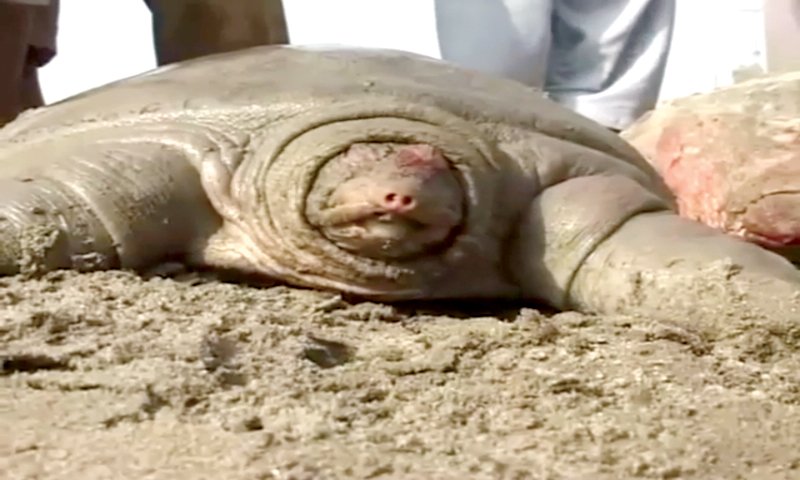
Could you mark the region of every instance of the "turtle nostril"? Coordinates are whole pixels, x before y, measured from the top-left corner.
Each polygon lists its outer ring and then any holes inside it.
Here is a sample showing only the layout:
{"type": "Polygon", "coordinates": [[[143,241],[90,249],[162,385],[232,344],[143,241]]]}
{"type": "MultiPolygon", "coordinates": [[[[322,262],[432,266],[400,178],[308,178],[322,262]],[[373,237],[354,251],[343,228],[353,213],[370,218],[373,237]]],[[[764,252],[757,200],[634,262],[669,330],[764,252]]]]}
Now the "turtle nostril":
{"type": "Polygon", "coordinates": [[[383,200],[385,208],[393,209],[400,209],[404,211],[408,209],[413,207],[415,203],[415,199],[413,196],[409,195],[398,194],[397,192],[391,192],[384,195],[383,200]]]}

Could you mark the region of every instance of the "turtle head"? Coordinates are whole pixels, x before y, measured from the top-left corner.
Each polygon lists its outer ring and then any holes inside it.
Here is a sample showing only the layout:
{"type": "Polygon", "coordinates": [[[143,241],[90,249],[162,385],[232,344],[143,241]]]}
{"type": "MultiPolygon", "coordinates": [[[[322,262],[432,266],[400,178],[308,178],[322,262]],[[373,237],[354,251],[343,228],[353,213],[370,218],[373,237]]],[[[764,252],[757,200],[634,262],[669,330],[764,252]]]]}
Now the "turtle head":
{"type": "MultiPolygon", "coordinates": [[[[319,228],[323,235],[343,249],[372,258],[398,259],[416,256],[443,246],[451,240],[464,219],[464,191],[448,161],[438,149],[428,144],[395,144],[365,143],[353,145],[345,152],[329,161],[328,169],[339,169],[346,174],[337,185],[327,185],[329,194],[312,222],[319,228]]],[[[312,188],[325,188],[322,184],[312,188]]]]}

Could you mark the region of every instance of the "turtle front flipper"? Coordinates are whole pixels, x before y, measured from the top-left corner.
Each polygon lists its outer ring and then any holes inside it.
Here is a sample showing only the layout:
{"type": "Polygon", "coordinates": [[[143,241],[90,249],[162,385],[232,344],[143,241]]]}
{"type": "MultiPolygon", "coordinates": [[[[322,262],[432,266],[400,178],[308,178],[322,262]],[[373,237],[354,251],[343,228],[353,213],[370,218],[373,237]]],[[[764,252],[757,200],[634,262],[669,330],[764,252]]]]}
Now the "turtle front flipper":
{"type": "Polygon", "coordinates": [[[569,293],[571,305],[577,308],[603,312],[639,312],[660,317],[680,319],[770,318],[800,321],[800,272],[786,259],[759,246],[713,229],[698,222],[682,218],[670,212],[650,212],[632,217],[592,252],[575,275],[569,293]]]}
{"type": "Polygon", "coordinates": [[[215,216],[205,196],[197,171],[179,148],[160,142],[155,138],[139,141],[106,138],[98,139],[80,135],[53,145],[46,141],[10,147],[0,159],[0,274],[39,273],[65,268],[87,271],[114,268],[143,268],[170,256],[184,254],[198,234],[215,216]]]}
{"type": "Polygon", "coordinates": [[[632,179],[618,175],[594,175],[569,179],[543,190],[533,202],[512,244],[512,270],[527,297],[544,301],[558,308],[600,313],[640,313],[663,318],[701,318],[726,308],[735,314],[747,315],[754,312],[800,317],[800,274],[787,260],[760,247],[729,236],[696,222],[680,218],[657,197],[632,179]]]}

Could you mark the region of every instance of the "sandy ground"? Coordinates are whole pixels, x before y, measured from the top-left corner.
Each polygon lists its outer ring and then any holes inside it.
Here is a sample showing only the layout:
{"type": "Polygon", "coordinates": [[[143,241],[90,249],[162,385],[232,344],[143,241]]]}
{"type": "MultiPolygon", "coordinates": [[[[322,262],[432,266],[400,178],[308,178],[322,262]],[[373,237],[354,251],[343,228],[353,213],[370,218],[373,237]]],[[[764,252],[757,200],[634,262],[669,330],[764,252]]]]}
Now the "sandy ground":
{"type": "Polygon", "coordinates": [[[0,426],[0,476],[4,479],[334,479],[342,478],[509,479],[800,479],[800,322],[793,318],[764,325],[742,318],[711,329],[681,321],[657,322],[643,318],[555,314],[515,305],[388,305],[347,301],[333,294],[278,287],[256,288],[226,283],[196,273],[147,279],[121,272],[78,274],[58,272],[37,280],[0,279],[0,426]]]}

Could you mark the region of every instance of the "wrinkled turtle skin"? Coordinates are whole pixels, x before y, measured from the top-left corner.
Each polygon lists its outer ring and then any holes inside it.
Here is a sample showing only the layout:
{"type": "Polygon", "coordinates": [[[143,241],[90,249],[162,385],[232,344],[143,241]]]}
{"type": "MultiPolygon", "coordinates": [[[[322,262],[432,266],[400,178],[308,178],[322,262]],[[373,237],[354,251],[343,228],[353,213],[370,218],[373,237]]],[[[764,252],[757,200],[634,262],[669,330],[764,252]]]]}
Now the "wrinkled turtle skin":
{"type": "Polygon", "coordinates": [[[674,194],[681,215],[777,251],[794,260],[800,261],[800,71],[767,75],[708,92],[665,102],[639,120],[622,134],[651,162],[674,194]]]}
{"type": "Polygon", "coordinates": [[[322,48],[259,47],[164,67],[27,113],[0,132],[0,272],[34,274],[56,269],[145,269],[169,258],[181,258],[189,264],[265,276],[293,285],[333,290],[379,300],[458,298],[517,298],[591,312],[636,312],[691,311],[721,301],[696,287],[718,271],[723,291],[747,291],[754,302],[790,315],[797,313],[800,273],[782,257],[678,216],[659,176],[633,147],[608,130],[550,101],[536,90],[420,56],[385,50],[322,48]]]}

